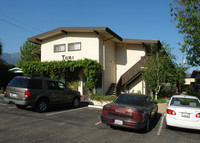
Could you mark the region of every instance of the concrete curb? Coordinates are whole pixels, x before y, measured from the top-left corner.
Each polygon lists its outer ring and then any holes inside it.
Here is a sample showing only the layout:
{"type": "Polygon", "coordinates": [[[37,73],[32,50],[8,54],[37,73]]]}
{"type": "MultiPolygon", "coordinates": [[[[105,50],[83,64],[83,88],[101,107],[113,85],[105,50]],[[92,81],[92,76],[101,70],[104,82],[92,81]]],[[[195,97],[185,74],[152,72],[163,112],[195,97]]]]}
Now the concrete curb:
{"type": "Polygon", "coordinates": [[[103,109],[103,107],[101,106],[92,105],[88,105],[88,107],[100,109],[103,109]]]}

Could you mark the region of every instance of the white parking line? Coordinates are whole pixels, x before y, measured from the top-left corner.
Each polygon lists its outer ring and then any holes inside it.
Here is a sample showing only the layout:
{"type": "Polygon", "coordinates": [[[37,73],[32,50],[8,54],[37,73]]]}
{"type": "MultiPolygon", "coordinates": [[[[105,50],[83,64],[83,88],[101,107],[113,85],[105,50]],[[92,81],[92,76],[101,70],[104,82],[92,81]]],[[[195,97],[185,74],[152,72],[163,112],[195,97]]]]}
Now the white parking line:
{"type": "Polygon", "coordinates": [[[100,121],[96,123],[94,124],[96,125],[98,125],[103,122],[100,121]]]}
{"type": "Polygon", "coordinates": [[[63,125],[67,123],[61,123],[58,125],[63,125]]]}
{"type": "Polygon", "coordinates": [[[8,104],[3,103],[0,103],[0,105],[6,106],[8,104]]]}
{"type": "Polygon", "coordinates": [[[159,136],[162,130],[163,125],[164,121],[165,114],[163,115],[162,116],[159,128],[157,135],[159,136]]]}
{"type": "Polygon", "coordinates": [[[12,107],[8,107],[9,109],[13,109],[18,108],[14,106],[12,107]]]}
{"type": "Polygon", "coordinates": [[[57,112],[46,114],[46,116],[48,116],[60,114],[70,112],[79,110],[84,109],[89,107],[83,107],[81,108],[74,109],[63,111],[57,112]]]}

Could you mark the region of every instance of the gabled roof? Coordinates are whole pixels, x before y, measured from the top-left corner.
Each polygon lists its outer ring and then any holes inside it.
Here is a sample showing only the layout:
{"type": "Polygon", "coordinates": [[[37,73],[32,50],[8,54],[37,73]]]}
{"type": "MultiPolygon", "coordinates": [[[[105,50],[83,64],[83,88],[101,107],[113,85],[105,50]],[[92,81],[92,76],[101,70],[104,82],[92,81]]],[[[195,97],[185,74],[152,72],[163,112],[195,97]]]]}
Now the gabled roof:
{"type": "Polygon", "coordinates": [[[29,37],[28,41],[38,44],[41,44],[43,40],[54,36],[62,33],[68,34],[66,33],[70,32],[93,32],[97,34],[97,35],[101,34],[104,35],[105,40],[106,39],[113,38],[113,40],[118,41],[122,41],[122,38],[114,32],[107,27],[62,27],[55,29],[38,35],[30,38],[29,37]]]}
{"type": "Polygon", "coordinates": [[[108,40],[112,39],[114,41],[118,43],[137,44],[141,44],[147,47],[150,47],[152,43],[155,43],[160,49],[161,45],[161,44],[159,40],[155,40],[137,39],[130,39],[122,38],[117,34],[107,27],[61,27],[56,29],[37,35],[33,37],[29,38],[28,37],[28,41],[38,44],[41,44],[43,40],[44,40],[51,37],[64,33],[65,34],[72,32],[77,32],[81,33],[86,32],[93,32],[97,34],[97,35],[101,35],[105,41],[108,40]]]}

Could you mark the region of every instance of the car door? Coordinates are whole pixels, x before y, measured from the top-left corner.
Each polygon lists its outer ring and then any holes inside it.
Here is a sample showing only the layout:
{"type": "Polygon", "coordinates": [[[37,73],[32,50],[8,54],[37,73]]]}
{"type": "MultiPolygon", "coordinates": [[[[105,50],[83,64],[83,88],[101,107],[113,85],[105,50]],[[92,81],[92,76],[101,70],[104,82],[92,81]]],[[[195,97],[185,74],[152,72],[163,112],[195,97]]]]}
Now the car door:
{"type": "Polygon", "coordinates": [[[52,105],[53,104],[58,104],[60,101],[60,96],[58,84],[56,81],[47,80],[46,82],[47,88],[47,90],[46,91],[52,105]]]}
{"type": "Polygon", "coordinates": [[[60,96],[59,94],[60,98],[60,102],[65,103],[71,103],[73,101],[74,97],[74,95],[71,89],[68,88],[64,83],[60,82],[58,82],[59,91],[61,92],[59,92],[60,96]]]}
{"type": "Polygon", "coordinates": [[[146,98],[148,109],[149,107],[149,110],[151,118],[153,117],[156,112],[156,106],[153,101],[150,97],[148,97],[146,98]]]}

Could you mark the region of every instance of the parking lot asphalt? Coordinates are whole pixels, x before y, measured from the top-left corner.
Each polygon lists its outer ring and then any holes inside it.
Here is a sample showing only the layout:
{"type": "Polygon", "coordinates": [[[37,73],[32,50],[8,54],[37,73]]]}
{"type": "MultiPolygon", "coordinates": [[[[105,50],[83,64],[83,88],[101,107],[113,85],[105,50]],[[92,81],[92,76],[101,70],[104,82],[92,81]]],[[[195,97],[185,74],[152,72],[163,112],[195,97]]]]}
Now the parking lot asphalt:
{"type": "Polygon", "coordinates": [[[24,110],[16,108],[16,106],[12,104],[8,104],[4,102],[3,97],[4,96],[0,96],[0,143],[9,143],[18,142],[22,143],[43,142],[53,143],[57,142],[64,143],[77,143],[81,142],[86,143],[103,143],[107,142],[112,143],[130,142],[147,143],[170,143],[199,143],[200,137],[200,131],[179,129],[175,128],[171,129],[166,129],[165,126],[164,116],[166,115],[159,114],[155,121],[152,122],[151,129],[148,133],[144,133],[140,131],[127,129],[117,128],[111,128],[100,121],[101,110],[99,109],[88,107],[86,103],[82,103],[80,108],[73,109],[69,106],[59,107],[55,107],[51,108],[49,112],[43,113],[39,113],[33,112],[31,108],[28,108],[24,110]]]}

